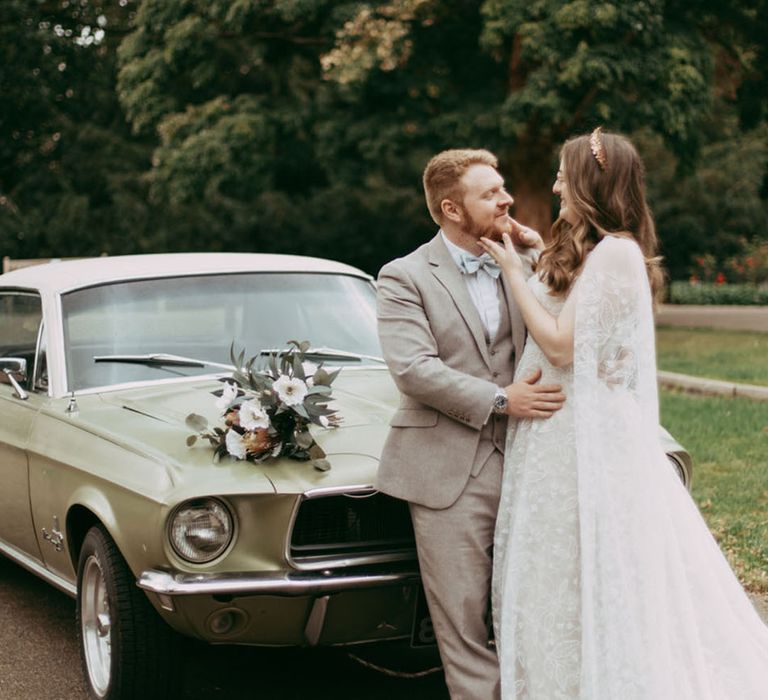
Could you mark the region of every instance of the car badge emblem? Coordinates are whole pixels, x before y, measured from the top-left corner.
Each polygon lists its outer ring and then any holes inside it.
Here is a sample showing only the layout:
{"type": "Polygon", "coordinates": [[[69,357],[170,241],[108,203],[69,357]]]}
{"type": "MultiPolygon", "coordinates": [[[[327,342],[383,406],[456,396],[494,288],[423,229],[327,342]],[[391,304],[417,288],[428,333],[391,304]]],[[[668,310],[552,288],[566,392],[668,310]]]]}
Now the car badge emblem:
{"type": "Polygon", "coordinates": [[[58,516],[53,515],[53,527],[50,533],[48,532],[46,528],[42,528],[42,535],[43,539],[49,541],[56,551],[59,552],[63,550],[64,536],[60,529],[58,516]]]}

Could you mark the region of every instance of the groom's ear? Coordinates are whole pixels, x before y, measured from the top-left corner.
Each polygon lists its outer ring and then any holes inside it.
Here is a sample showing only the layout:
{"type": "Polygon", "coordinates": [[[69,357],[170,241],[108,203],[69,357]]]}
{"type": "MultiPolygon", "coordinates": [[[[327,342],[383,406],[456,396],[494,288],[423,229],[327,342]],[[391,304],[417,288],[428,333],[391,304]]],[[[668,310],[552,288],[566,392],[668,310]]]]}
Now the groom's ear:
{"type": "Polygon", "coordinates": [[[460,223],[462,220],[462,213],[460,208],[456,203],[451,200],[446,198],[441,201],[441,211],[444,218],[456,223],[460,223]]]}

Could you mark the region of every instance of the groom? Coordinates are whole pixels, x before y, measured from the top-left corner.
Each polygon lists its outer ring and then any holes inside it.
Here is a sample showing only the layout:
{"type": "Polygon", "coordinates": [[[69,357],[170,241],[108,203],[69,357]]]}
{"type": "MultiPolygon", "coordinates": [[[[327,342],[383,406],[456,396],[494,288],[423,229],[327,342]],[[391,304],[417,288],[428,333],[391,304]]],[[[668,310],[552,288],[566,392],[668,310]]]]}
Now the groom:
{"type": "Polygon", "coordinates": [[[540,372],[513,383],[514,368],[523,351],[525,332],[523,320],[492,261],[481,257],[480,236],[498,239],[506,231],[523,247],[543,248],[540,235],[516,223],[507,213],[514,200],[506,191],[494,155],[484,150],[448,150],[435,155],[426,166],[423,180],[428,209],[441,231],[417,250],[382,267],[378,280],[378,310],[379,332],[385,358],[401,394],[400,408],[394,415],[381,458],[377,488],[409,502],[424,587],[452,700],[489,700],[499,697],[499,671],[495,652],[488,644],[487,612],[489,603],[493,536],[500,491],[508,415],[517,418],[548,418],[563,405],[564,397],[559,386],[537,384],[540,372]]]}

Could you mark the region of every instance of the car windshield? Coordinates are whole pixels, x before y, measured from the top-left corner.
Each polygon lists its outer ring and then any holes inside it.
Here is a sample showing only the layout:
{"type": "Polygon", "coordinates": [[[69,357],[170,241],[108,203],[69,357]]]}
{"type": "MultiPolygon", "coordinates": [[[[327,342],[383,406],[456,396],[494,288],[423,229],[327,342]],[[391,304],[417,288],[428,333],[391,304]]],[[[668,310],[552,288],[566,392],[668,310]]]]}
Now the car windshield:
{"type": "MultiPolygon", "coordinates": [[[[248,358],[265,350],[286,348],[288,340],[309,340],[313,347],[327,351],[329,364],[374,364],[381,353],[376,331],[375,290],[370,281],[347,275],[320,273],[265,273],[261,272],[178,277],[132,281],[102,285],[70,292],[62,297],[63,322],[68,388],[73,391],[121,383],[219,372],[221,368],[203,362],[230,364],[230,344],[245,350],[248,358]],[[163,355],[200,360],[204,363],[163,361],[163,355]]],[[[313,362],[327,359],[319,351],[313,362]]]]}

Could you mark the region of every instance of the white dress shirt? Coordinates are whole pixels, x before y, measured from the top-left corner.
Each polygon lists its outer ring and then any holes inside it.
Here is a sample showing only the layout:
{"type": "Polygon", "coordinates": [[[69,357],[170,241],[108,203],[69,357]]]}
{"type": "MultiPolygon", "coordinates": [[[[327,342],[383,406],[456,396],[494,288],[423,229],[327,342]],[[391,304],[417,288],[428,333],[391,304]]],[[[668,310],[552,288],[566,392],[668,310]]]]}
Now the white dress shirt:
{"type": "MultiPolygon", "coordinates": [[[[494,278],[485,269],[481,268],[476,272],[468,275],[462,271],[462,275],[466,283],[469,294],[476,308],[488,336],[489,342],[493,341],[498,330],[500,321],[499,294],[499,280],[494,278]]],[[[441,229],[440,233],[444,242],[456,264],[461,270],[461,255],[470,253],[450,241],[441,229]]]]}

